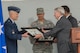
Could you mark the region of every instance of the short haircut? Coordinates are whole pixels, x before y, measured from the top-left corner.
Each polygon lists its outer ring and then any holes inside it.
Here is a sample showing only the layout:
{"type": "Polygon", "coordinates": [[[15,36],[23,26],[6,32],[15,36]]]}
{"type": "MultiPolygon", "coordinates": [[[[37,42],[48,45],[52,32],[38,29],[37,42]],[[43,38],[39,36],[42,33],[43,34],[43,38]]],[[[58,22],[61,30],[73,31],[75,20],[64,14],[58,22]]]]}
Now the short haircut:
{"type": "Polygon", "coordinates": [[[70,10],[68,6],[64,5],[60,7],[63,7],[66,12],[69,13],[70,13],[70,10]]]}
{"type": "Polygon", "coordinates": [[[53,10],[58,11],[63,15],[65,14],[65,11],[63,7],[58,7],[53,10]]]}

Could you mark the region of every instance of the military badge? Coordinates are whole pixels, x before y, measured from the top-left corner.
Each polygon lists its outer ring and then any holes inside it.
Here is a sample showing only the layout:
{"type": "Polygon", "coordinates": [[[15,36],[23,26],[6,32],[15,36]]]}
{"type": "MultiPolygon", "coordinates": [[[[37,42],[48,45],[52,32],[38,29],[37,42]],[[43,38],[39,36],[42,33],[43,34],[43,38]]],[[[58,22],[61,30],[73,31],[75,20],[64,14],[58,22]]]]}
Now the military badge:
{"type": "Polygon", "coordinates": [[[16,31],[12,30],[12,34],[15,34],[15,32],[16,31]]]}

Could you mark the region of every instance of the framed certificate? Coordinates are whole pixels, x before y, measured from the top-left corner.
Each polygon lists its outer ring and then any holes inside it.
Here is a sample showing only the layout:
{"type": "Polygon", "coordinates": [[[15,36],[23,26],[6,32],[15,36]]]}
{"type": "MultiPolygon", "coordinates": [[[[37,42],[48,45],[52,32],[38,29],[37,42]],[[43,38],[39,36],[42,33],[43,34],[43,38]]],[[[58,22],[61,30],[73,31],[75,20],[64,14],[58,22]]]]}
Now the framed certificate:
{"type": "Polygon", "coordinates": [[[41,31],[36,27],[25,27],[27,28],[22,28],[20,29],[24,30],[28,32],[30,36],[35,37],[36,34],[42,34],[43,36],[43,32],[41,31]]]}
{"type": "Polygon", "coordinates": [[[37,29],[35,28],[33,29],[24,29],[29,33],[34,37],[36,34],[42,34],[43,36],[43,33],[37,29]]]}
{"type": "MultiPolygon", "coordinates": [[[[43,36],[43,33],[40,28],[34,27],[22,27],[24,28],[20,28],[28,32],[30,36],[35,37],[36,34],[42,34],[43,36]]],[[[54,37],[49,36],[48,38],[41,38],[37,39],[37,41],[42,42],[49,41],[53,41],[54,37]]],[[[52,28],[45,28],[43,29],[47,31],[45,32],[49,32],[52,28]]]]}
{"type": "MultiPolygon", "coordinates": [[[[53,42],[54,37],[49,36],[48,38],[41,38],[36,41],[43,42],[53,42]]],[[[51,31],[49,30],[49,29],[45,31],[47,32],[51,31]]]]}
{"type": "Polygon", "coordinates": [[[48,38],[41,38],[37,40],[40,42],[53,42],[54,37],[49,36],[48,38]]]}

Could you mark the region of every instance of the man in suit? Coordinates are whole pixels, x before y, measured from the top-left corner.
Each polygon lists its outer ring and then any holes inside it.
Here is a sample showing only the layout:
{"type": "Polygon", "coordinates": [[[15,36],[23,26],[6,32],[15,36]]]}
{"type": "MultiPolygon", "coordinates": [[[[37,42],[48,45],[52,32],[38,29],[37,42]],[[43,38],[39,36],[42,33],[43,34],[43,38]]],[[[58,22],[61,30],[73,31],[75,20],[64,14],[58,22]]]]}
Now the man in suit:
{"type": "Polygon", "coordinates": [[[5,32],[6,43],[7,49],[7,53],[18,53],[17,49],[18,51],[17,46],[17,40],[21,40],[23,36],[24,37],[27,37],[28,35],[28,33],[27,32],[23,34],[19,33],[17,26],[15,22],[15,20],[19,19],[18,18],[18,15],[20,11],[20,8],[13,6],[9,6],[8,9],[9,13],[9,17],[5,22],[4,24],[5,32]]]}
{"type": "MultiPolygon", "coordinates": [[[[65,14],[63,15],[65,15],[68,20],[69,18],[70,23],[71,21],[72,27],[78,27],[78,24],[76,18],[75,18],[70,14],[70,10],[68,6],[64,5],[62,6],[60,6],[64,8],[65,12],[65,14]]],[[[73,44],[69,47],[71,48],[71,52],[76,53],[77,53],[77,44],[73,44]]]]}
{"type": "Polygon", "coordinates": [[[44,38],[47,38],[49,36],[55,37],[56,35],[57,39],[57,43],[58,49],[58,53],[70,53],[69,43],[70,41],[70,30],[72,26],[69,20],[65,18],[67,17],[64,16],[65,12],[64,9],[61,7],[57,7],[59,8],[55,8],[54,13],[54,15],[58,21],[57,22],[55,27],[50,31],[46,33],[45,32],[43,29],[44,33],[43,35],[39,34],[35,35],[35,38],[40,38],[44,36],[44,38]]]}
{"type": "Polygon", "coordinates": [[[64,6],[60,6],[64,8],[65,12],[65,14],[63,15],[65,15],[68,20],[69,18],[70,23],[71,21],[72,27],[78,27],[77,21],[76,18],[75,18],[71,15],[69,7],[65,5],[62,5],[64,6]]]}

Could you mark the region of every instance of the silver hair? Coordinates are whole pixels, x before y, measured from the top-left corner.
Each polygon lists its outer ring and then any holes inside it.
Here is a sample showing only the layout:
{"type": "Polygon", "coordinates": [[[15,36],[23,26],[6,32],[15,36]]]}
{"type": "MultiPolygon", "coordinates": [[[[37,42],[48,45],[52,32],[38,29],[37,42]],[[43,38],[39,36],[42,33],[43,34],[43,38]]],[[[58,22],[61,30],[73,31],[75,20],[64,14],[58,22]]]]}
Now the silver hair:
{"type": "Polygon", "coordinates": [[[63,16],[65,13],[65,12],[64,8],[60,7],[58,7],[53,10],[60,12],[63,16]]]}

